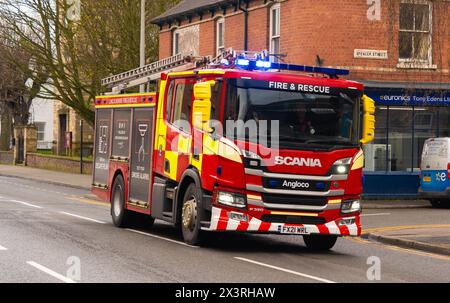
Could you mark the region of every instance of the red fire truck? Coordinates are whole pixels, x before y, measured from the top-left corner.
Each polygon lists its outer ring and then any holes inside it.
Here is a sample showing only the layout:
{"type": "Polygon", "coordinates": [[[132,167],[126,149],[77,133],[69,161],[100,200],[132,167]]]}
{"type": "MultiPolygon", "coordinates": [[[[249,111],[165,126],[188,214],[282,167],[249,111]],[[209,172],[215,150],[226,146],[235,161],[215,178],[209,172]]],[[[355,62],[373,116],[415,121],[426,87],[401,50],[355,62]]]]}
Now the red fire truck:
{"type": "Polygon", "coordinates": [[[103,84],[117,93],[96,97],[95,155],[93,181],[93,193],[110,202],[113,223],[119,227],[126,227],[139,217],[145,216],[151,225],[155,219],[163,220],[181,228],[185,242],[192,245],[201,244],[205,232],[240,232],[302,235],[307,247],[316,250],[331,249],[339,236],[359,236],[361,231],[360,223],[363,157],[362,145],[373,140],[375,123],[373,100],[363,95],[363,86],[359,83],[337,78],[349,72],[345,70],[275,63],[269,61],[265,53],[231,53],[212,64],[205,64],[206,59],[179,55],[103,80],[103,84]],[[119,92],[157,80],[157,93],[123,94],[119,92]]]}

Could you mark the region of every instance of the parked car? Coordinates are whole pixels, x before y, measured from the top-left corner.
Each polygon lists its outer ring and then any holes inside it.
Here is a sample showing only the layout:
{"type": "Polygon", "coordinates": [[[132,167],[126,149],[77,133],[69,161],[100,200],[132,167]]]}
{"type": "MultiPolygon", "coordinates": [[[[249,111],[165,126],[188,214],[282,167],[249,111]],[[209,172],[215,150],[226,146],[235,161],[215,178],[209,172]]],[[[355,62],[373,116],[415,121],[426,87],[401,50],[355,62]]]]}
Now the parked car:
{"type": "Polygon", "coordinates": [[[441,208],[442,207],[450,207],[450,138],[432,138],[425,141],[422,154],[421,167],[421,173],[419,194],[421,198],[429,200],[433,207],[441,208]]]}

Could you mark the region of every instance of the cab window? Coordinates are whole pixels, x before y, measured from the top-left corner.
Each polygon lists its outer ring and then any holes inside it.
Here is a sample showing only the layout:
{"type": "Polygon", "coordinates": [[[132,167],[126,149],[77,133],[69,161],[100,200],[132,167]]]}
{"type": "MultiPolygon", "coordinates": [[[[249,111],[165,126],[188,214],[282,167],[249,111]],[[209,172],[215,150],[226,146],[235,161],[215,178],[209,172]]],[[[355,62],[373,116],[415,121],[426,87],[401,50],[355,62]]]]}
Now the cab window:
{"type": "Polygon", "coordinates": [[[190,124],[192,108],[194,80],[189,79],[181,81],[175,84],[174,91],[173,107],[169,121],[176,127],[181,128],[187,128],[190,124]]]}

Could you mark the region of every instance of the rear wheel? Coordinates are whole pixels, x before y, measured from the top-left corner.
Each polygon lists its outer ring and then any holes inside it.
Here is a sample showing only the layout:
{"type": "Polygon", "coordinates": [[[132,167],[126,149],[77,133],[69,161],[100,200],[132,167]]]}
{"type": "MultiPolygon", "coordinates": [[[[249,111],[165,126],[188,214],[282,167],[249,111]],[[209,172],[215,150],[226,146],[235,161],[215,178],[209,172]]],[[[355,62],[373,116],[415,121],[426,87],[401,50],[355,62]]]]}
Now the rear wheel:
{"type": "Polygon", "coordinates": [[[308,249],[315,251],[326,251],[331,249],[335,244],[337,240],[337,236],[314,235],[306,235],[304,236],[303,237],[304,241],[308,249]]]}
{"type": "Polygon", "coordinates": [[[202,197],[201,190],[194,184],[190,184],[187,189],[184,196],[183,201],[181,213],[181,227],[184,241],[188,244],[193,245],[200,245],[204,237],[204,233],[201,229],[201,209],[200,202],[202,197]]]}
{"type": "Polygon", "coordinates": [[[120,175],[116,177],[116,178],[113,184],[111,200],[111,214],[113,222],[115,226],[123,228],[124,227],[128,227],[131,221],[131,215],[130,211],[126,210],[125,205],[125,188],[124,181],[123,177],[120,175]]]}
{"type": "Polygon", "coordinates": [[[113,184],[112,194],[111,201],[111,214],[114,225],[118,227],[124,228],[128,227],[151,228],[153,224],[155,219],[148,215],[135,212],[125,209],[125,189],[123,176],[119,175],[116,178],[113,184]]]}

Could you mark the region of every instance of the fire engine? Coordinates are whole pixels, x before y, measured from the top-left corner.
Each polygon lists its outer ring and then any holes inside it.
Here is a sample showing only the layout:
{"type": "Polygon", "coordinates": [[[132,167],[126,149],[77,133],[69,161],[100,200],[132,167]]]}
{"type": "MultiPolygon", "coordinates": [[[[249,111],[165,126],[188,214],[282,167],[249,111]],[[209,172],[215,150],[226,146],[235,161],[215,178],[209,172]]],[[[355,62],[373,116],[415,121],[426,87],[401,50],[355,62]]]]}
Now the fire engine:
{"type": "Polygon", "coordinates": [[[375,124],[373,100],[363,95],[363,84],[339,78],[349,74],[349,70],[288,64],[274,61],[267,52],[241,52],[229,51],[214,59],[178,55],[102,80],[102,84],[113,91],[96,98],[95,153],[92,192],[111,203],[112,222],[118,227],[126,227],[143,218],[147,224],[153,224],[155,219],[166,221],[181,229],[184,241],[192,245],[202,245],[206,232],[245,232],[303,236],[306,247],[316,250],[331,250],[339,236],[359,236],[361,232],[360,220],[362,183],[362,171],[364,164],[362,145],[373,140],[375,124]],[[148,89],[153,84],[157,92],[133,94],[123,94],[127,90],[143,85],[148,89]]]}

